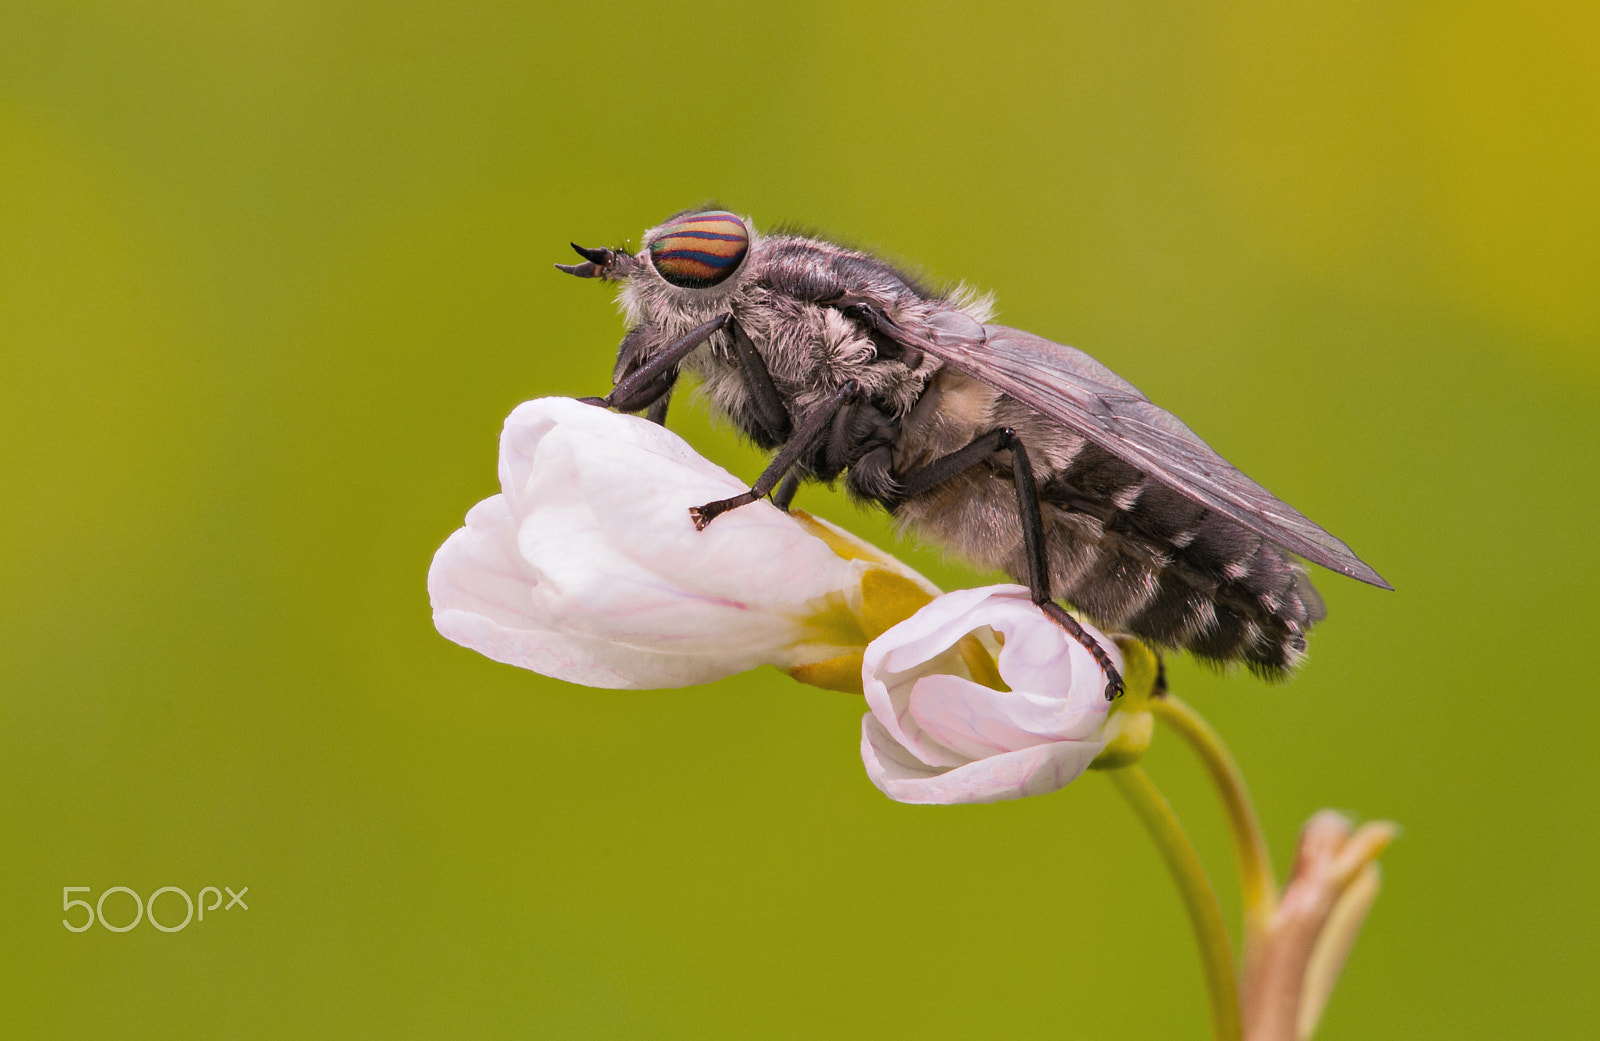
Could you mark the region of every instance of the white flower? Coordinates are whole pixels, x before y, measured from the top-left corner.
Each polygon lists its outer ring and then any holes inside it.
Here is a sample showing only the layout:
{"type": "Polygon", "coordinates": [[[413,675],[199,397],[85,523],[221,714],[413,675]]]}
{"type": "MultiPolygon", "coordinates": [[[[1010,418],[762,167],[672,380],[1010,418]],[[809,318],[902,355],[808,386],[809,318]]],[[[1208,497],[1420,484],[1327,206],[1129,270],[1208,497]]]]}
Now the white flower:
{"type": "MultiPolygon", "coordinates": [[[[1002,585],[957,591],[938,598],[870,643],[864,655],[863,684],[870,713],[863,718],[862,757],[871,780],[893,800],[915,803],[989,802],[1055,791],[1080,775],[1104,748],[1109,735],[1103,725],[1111,706],[1104,698],[1105,679],[1091,655],[1032,603],[1024,586],[1002,585]],[[975,681],[959,645],[970,633],[984,638],[987,628],[1004,640],[996,661],[1005,692],[975,681]]],[[[1089,628],[1120,670],[1122,654],[1110,639],[1089,628]]]]}
{"type": "Polygon", "coordinates": [[[653,423],[567,398],[545,398],[521,404],[507,420],[501,440],[499,470],[502,493],[481,501],[435,555],[428,579],[436,626],[445,637],[500,661],[576,683],[611,688],[675,687],[702,683],[768,663],[798,673],[840,660],[852,684],[861,649],[875,629],[862,630],[862,579],[890,576],[890,584],[926,583],[845,533],[785,514],[764,500],[726,513],[704,531],[695,531],[688,508],[742,493],[748,486],[699,455],[677,436],[653,423]]]}

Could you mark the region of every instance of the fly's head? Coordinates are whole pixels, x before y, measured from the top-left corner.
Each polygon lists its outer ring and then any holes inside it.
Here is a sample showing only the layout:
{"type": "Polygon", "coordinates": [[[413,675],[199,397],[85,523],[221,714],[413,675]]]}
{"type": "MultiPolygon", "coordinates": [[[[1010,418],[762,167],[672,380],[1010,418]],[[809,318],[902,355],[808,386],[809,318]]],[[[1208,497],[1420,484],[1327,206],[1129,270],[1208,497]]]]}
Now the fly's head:
{"type": "Polygon", "coordinates": [[[619,300],[631,324],[670,327],[695,324],[727,309],[751,265],[747,263],[754,237],[746,220],[726,210],[684,211],[644,233],[644,247],[636,256],[619,250],[574,247],[585,261],[574,265],[556,265],[561,271],[580,277],[620,282],[619,300]]]}

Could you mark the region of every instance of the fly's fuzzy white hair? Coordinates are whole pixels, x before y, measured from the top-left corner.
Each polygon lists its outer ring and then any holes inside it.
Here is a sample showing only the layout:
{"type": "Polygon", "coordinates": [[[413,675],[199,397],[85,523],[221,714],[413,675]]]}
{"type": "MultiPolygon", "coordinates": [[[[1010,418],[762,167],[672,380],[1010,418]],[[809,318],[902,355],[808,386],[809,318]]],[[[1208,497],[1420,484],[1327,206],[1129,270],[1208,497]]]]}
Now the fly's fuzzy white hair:
{"type": "Polygon", "coordinates": [[[951,306],[967,315],[980,324],[988,324],[998,315],[993,291],[984,291],[960,281],[944,294],[945,301],[951,306]]]}

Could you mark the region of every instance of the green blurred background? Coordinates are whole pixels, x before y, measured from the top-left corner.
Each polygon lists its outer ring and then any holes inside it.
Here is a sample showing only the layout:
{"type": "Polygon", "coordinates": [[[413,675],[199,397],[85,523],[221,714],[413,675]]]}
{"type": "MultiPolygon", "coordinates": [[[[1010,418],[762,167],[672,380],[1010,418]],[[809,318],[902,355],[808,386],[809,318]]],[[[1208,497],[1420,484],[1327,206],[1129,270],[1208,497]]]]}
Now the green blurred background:
{"type": "MultiPolygon", "coordinates": [[[[1330,612],[1300,678],[1281,688],[1175,661],[1171,682],[1221,728],[1245,766],[1281,864],[1300,822],[1323,805],[1402,822],[1382,895],[1326,1017],[1323,1038],[1593,1037],[1600,996],[1594,649],[1600,398],[1600,18],[1589,4],[1216,4],[765,5],[185,3],[9,3],[0,7],[0,547],[0,1034],[10,1037],[1201,1037],[1205,1005],[1188,926],[1151,846],[1102,777],[1024,803],[936,810],[893,805],[868,784],[857,757],[860,700],[802,687],[771,671],[680,692],[603,692],[569,686],[484,660],[434,633],[423,581],[432,551],[494,485],[495,436],[510,407],[530,396],[603,392],[622,327],[603,289],[555,274],[568,241],[620,245],[673,210],[715,198],[767,225],[800,220],[948,278],[997,290],[1004,321],[1090,350],[1188,422],[1245,470],[1349,542],[1398,587],[1391,595],[1322,574],[1330,612]],[[61,888],[249,886],[247,904],[174,933],[64,929],[61,888]]],[[[1147,765],[1181,810],[1236,912],[1221,818],[1191,759],[1166,738],[1147,765]]],[[[760,457],[683,406],[672,424],[710,456],[751,477],[760,457]]],[[[816,490],[800,504],[885,540],[885,521],[816,490]]],[[[945,586],[985,580],[927,549],[903,554],[945,586]]]]}

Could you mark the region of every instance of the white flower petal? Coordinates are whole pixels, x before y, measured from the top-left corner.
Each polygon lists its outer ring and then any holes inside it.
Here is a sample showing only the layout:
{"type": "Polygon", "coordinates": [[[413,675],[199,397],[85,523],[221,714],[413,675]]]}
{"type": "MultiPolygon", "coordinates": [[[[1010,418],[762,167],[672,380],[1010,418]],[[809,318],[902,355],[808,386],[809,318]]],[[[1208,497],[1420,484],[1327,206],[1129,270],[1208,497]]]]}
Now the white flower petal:
{"type": "Polygon", "coordinates": [[[1095,739],[1106,715],[1104,709],[1083,699],[1053,697],[1026,691],[997,692],[963,677],[940,674],[919,678],[910,696],[911,713],[923,731],[935,741],[969,759],[1048,742],[1095,739]]]}
{"type": "Polygon", "coordinates": [[[444,609],[435,613],[435,625],[441,634],[496,661],[537,671],[544,675],[592,687],[638,689],[691,685],[720,678],[724,673],[718,668],[708,668],[704,659],[691,656],[665,656],[653,650],[632,648],[612,642],[573,634],[502,626],[482,615],[460,610],[444,609]]]}
{"type": "Polygon", "coordinates": [[[911,671],[957,643],[967,633],[979,626],[968,624],[970,614],[997,593],[1026,592],[1023,586],[1001,585],[996,586],[957,590],[938,597],[912,616],[894,627],[895,639],[883,642],[874,652],[883,669],[894,673],[911,671]]]}
{"type": "MultiPolygon", "coordinates": [[[[1104,686],[1103,672],[1089,651],[1056,624],[1040,625],[1042,613],[1024,596],[992,600],[984,609],[984,622],[1004,636],[1004,644],[997,658],[999,670],[1007,685],[1015,689],[1024,689],[1065,699],[1085,677],[1095,677],[1104,686]]],[[[1121,652],[1112,639],[1085,625],[1119,671],[1124,665],[1121,652]]]]}
{"type": "MultiPolygon", "coordinates": [[[[1032,603],[1025,588],[1012,585],[962,591],[937,598],[916,615],[883,633],[864,653],[863,686],[870,714],[864,722],[863,757],[874,783],[895,799],[920,802],[990,801],[1053,790],[1073,780],[1106,745],[1103,727],[1109,708],[1103,697],[1104,676],[1091,655],[1032,603]],[[1009,691],[995,691],[971,679],[952,648],[969,633],[987,628],[1004,637],[997,664],[1009,691]]],[[[1113,643],[1095,633],[1120,669],[1122,660],[1113,643]]]]}
{"type": "Polygon", "coordinates": [[[1086,742],[1051,743],[991,756],[949,769],[935,769],[922,764],[890,736],[873,715],[863,716],[862,759],[873,784],[895,801],[918,804],[988,803],[1053,792],[1080,776],[1099,752],[1099,746],[1086,742]]]}
{"type": "Polygon", "coordinates": [[[436,609],[442,604],[450,608],[480,613],[498,624],[509,627],[538,625],[538,620],[532,613],[529,592],[532,574],[516,550],[514,522],[503,496],[495,495],[478,503],[468,512],[464,527],[452,534],[435,555],[428,574],[428,591],[436,609]]]}
{"type": "Polygon", "coordinates": [[[767,663],[786,668],[838,656],[841,647],[814,643],[809,619],[858,593],[864,562],[844,560],[792,518],[763,501],[729,512],[704,531],[694,530],[688,508],[743,492],[746,486],[657,424],[562,397],[523,403],[509,417],[500,443],[501,494],[481,502],[436,555],[428,580],[438,626],[445,635],[500,660],[589,685],[647,687],[695,684],[767,663]]]}

